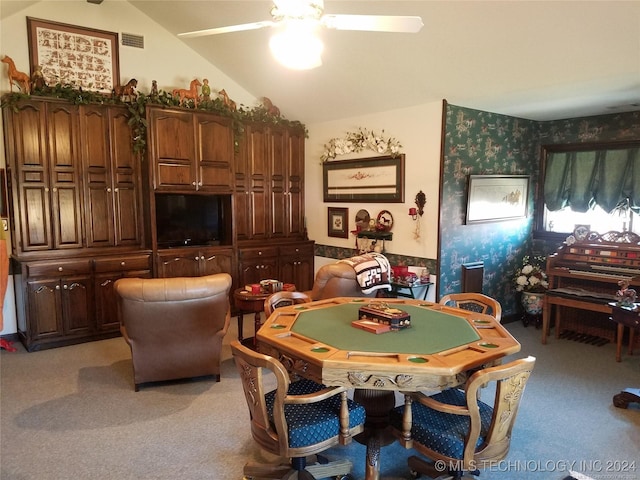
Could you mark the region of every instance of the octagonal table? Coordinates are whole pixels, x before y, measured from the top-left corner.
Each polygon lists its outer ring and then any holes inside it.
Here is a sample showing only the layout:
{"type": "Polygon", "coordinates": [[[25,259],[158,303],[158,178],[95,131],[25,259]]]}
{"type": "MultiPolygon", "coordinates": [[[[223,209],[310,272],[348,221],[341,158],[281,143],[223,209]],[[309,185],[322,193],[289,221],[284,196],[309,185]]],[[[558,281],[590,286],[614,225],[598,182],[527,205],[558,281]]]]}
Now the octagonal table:
{"type": "Polygon", "coordinates": [[[357,389],[354,398],[364,403],[367,410],[367,423],[372,423],[377,433],[364,435],[367,445],[366,479],[371,480],[379,479],[379,448],[382,443],[379,433],[389,409],[394,406],[393,391],[436,391],[461,385],[465,382],[469,371],[493,362],[520,350],[520,345],[499,322],[490,316],[420,300],[395,299],[336,298],[276,309],[257,333],[258,350],[279,359],[291,373],[331,386],[341,386],[357,389]],[[392,307],[406,311],[411,317],[411,328],[377,334],[354,327],[351,322],[358,320],[359,307],[382,301],[392,307]]]}

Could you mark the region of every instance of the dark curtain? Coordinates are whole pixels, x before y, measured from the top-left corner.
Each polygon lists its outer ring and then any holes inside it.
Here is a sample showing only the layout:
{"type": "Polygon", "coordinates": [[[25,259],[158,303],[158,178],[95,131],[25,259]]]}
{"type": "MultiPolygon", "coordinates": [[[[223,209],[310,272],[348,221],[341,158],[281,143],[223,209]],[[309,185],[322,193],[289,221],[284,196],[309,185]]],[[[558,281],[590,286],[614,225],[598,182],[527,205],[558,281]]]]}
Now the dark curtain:
{"type": "Polygon", "coordinates": [[[568,207],[577,212],[586,212],[597,205],[607,212],[611,212],[617,209],[631,208],[635,213],[640,213],[640,148],[635,148],[589,151],[563,152],[553,152],[548,155],[545,173],[544,192],[545,204],[550,211],[556,211],[568,207]]]}

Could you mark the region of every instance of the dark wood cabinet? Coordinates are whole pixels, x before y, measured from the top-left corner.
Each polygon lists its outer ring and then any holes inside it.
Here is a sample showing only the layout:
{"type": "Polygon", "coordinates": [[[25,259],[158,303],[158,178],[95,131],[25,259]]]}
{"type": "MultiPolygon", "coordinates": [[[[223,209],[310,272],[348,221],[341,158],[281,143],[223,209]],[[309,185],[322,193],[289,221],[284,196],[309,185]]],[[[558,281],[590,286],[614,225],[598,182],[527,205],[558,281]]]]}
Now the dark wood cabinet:
{"type": "Polygon", "coordinates": [[[14,231],[14,253],[80,248],[83,244],[80,171],[80,158],[78,150],[78,108],[65,102],[45,102],[33,100],[21,102],[13,108],[3,108],[5,135],[5,150],[12,188],[12,207],[14,231]]]}
{"type": "Polygon", "coordinates": [[[285,282],[295,284],[298,291],[304,291],[311,290],[313,286],[314,274],[314,241],[307,242],[284,246],[280,246],[279,261],[279,278],[285,282]]]}
{"type": "Polygon", "coordinates": [[[117,335],[118,330],[112,284],[116,279],[129,274],[151,276],[150,252],[143,253],[145,239],[142,209],[140,158],[133,153],[128,111],[125,107],[109,105],[73,105],[64,101],[32,97],[4,110],[5,151],[11,189],[12,253],[16,268],[14,278],[17,308],[18,334],[28,350],[35,350],[117,335]],[[131,269],[124,267],[136,253],[148,257],[143,267],[138,261],[131,269]]]}
{"type": "Polygon", "coordinates": [[[296,285],[296,289],[300,291],[310,290],[313,284],[314,268],[314,241],[287,243],[274,246],[242,248],[239,251],[239,279],[238,286],[243,287],[248,284],[257,283],[266,279],[277,279],[285,283],[292,283],[296,285]]]}
{"type": "Polygon", "coordinates": [[[141,220],[138,206],[140,202],[140,159],[132,151],[131,132],[128,122],[129,116],[126,109],[122,107],[84,106],[80,108],[81,151],[83,164],[85,199],[85,218],[87,247],[106,247],[130,245],[141,245],[143,240],[141,220]]]}
{"type": "Polygon", "coordinates": [[[238,286],[243,287],[248,284],[258,283],[262,280],[269,279],[278,279],[279,272],[278,251],[278,247],[258,247],[254,248],[241,248],[239,251],[239,279],[238,286]]]}
{"type": "Polygon", "coordinates": [[[48,344],[73,343],[75,339],[83,338],[92,333],[93,323],[93,287],[91,279],[91,259],[37,262],[27,262],[19,265],[20,272],[16,277],[23,282],[19,286],[18,299],[24,294],[24,310],[18,313],[18,333],[28,350],[37,350],[48,344]]]}
{"type": "Polygon", "coordinates": [[[147,112],[149,128],[149,152],[152,171],[153,191],[186,192],[190,191],[231,193],[233,176],[232,163],[234,159],[234,139],[231,119],[210,114],[168,109],[148,108],[147,112]]]}
{"type": "Polygon", "coordinates": [[[223,272],[232,275],[235,288],[266,279],[278,279],[305,291],[312,287],[314,268],[313,242],[307,241],[304,226],[304,130],[269,123],[249,122],[243,125],[243,136],[236,136],[232,118],[200,110],[147,106],[147,153],[143,156],[134,153],[129,110],[123,105],[84,104],[77,106],[63,100],[33,96],[3,109],[5,150],[7,165],[12,236],[12,251],[19,336],[29,351],[119,335],[114,282],[123,277],[165,277],[210,275],[223,272]],[[156,217],[161,195],[216,199],[217,221],[222,225],[220,237],[178,248],[159,247],[156,217]]]}
{"type": "Polygon", "coordinates": [[[157,276],[163,278],[184,276],[189,277],[208,275],[219,273],[228,273],[233,276],[235,272],[233,268],[234,262],[233,248],[217,247],[201,248],[183,248],[158,251],[156,260],[157,268],[157,276]]]}
{"type": "Polygon", "coordinates": [[[116,281],[121,278],[131,277],[144,278],[152,278],[151,253],[122,256],[103,257],[94,259],[94,268],[95,318],[97,332],[119,332],[119,324],[117,316],[117,306],[115,293],[113,287],[116,281]]]}
{"type": "Polygon", "coordinates": [[[249,240],[264,240],[268,238],[270,229],[269,202],[269,165],[268,152],[270,143],[268,126],[260,124],[247,124],[238,154],[235,170],[235,202],[237,206],[234,210],[236,230],[236,237],[238,241],[249,240]]]}

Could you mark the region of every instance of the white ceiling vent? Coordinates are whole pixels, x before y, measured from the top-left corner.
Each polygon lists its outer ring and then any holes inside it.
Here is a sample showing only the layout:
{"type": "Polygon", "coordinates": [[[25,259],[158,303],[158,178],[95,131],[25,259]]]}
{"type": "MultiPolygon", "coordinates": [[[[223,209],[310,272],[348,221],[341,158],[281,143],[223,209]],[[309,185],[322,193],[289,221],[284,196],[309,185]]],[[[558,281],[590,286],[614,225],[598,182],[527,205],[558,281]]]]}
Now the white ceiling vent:
{"type": "Polygon", "coordinates": [[[121,33],[121,42],[123,46],[127,46],[139,48],[144,49],[144,37],[140,35],[136,35],[127,33],[121,33]]]}

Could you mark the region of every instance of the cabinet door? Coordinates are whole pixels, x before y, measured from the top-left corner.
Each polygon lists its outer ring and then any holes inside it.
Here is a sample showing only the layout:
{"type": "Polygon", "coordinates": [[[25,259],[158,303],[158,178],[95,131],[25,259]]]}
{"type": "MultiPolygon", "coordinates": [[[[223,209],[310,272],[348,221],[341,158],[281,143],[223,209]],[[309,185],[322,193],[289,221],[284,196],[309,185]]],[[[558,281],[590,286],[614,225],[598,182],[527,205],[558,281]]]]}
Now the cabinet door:
{"type": "Polygon", "coordinates": [[[157,254],[157,273],[159,278],[182,277],[191,277],[200,276],[200,252],[197,250],[186,250],[184,251],[172,251],[162,252],[157,254]]]}
{"type": "Polygon", "coordinates": [[[239,147],[235,157],[234,176],[234,194],[233,223],[237,242],[251,239],[251,232],[252,218],[250,190],[250,174],[248,158],[247,137],[245,134],[239,144],[239,147]]]}
{"type": "Polygon", "coordinates": [[[305,238],[304,211],[304,161],[305,151],[304,147],[305,137],[304,131],[300,130],[290,130],[288,136],[288,153],[285,158],[287,165],[287,182],[286,186],[287,192],[287,206],[285,218],[287,222],[286,229],[286,236],[291,237],[305,238]]]}
{"type": "Polygon", "coordinates": [[[105,108],[98,106],[82,106],[80,110],[80,126],[83,164],[85,181],[85,213],[86,239],[88,247],[112,246],[115,244],[112,172],[110,155],[109,126],[108,112],[105,108]]]}
{"type": "Polygon", "coordinates": [[[269,185],[269,144],[268,131],[267,127],[260,125],[252,125],[246,128],[245,133],[247,137],[247,158],[249,170],[249,189],[251,220],[251,239],[264,239],[268,238],[270,229],[268,183],[269,185]]]}
{"type": "Polygon", "coordinates": [[[221,249],[218,248],[214,249],[203,249],[201,252],[201,275],[210,275],[220,273],[226,273],[233,275],[233,249],[221,249]]]}
{"type": "Polygon", "coordinates": [[[91,287],[90,276],[73,276],[69,277],[28,280],[27,285],[27,299],[29,324],[28,328],[30,342],[44,340],[71,335],[83,335],[90,332],[93,320],[90,300],[92,291],[91,287]]]}
{"type": "Polygon", "coordinates": [[[17,227],[16,250],[24,252],[82,247],[82,230],[77,139],[77,107],[66,104],[33,101],[20,103],[15,110],[11,108],[3,109],[5,117],[7,159],[12,170],[14,186],[13,190],[14,220],[17,227]]]}
{"type": "Polygon", "coordinates": [[[131,129],[128,123],[130,117],[125,108],[109,108],[109,130],[111,142],[111,164],[112,178],[115,245],[120,246],[126,245],[137,246],[142,246],[144,242],[142,222],[140,157],[134,153],[132,144],[131,129]]]}
{"type": "Polygon", "coordinates": [[[287,184],[287,159],[289,151],[287,133],[285,129],[273,127],[270,131],[270,147],[269,151],[270,171],[270,189],[271,225],[270,234],[271,238],[281,238],[286,235],[287,225],[287,197],[288,193],[286,188],[287,184]]]}
{"type": "Polygon", "coordinates": [[[240,273],[239,286],[243,287],[245,284],[257,283],[261,280],[270,279],[276,279],[279,273],[278,268],[278,251],[277,247],[268,247],[264,248],[251,248],[241,249],[240,254],[240,263],[239,267],[240,273]]]}
{"type": "Polygon", "coordinates": [[[117,302],[113,287],[117,279],[127,277],[152,278],[151,265],[151,257],[147,254],[142,255],[135,255],[100,258],[95,260],[94,288],[95,300],[95,319],[97,331],[101,333],[120,330],[117,315],[117,302]]]}
{"type": "Polygon", "coordinates": [[[60,280],[61,301],[63,324],[63,330],[65,335],[85,335],[91,332],[94,322],[93,311],[92,307],[93,303],[93,293],[91,276],[77,276],[75,277],[66,277],[60,280]]]}
{"type": "Polygon", "coordinates": [[[26,332],[29,343],[53,337],[58,337],[63,335],[63,322],[62,315],[60,283],[58,279],[39,279],[26,281],[26,295],[27,319],[26,332]]]}
{"type": "Polygon", "coordinates": [[[148,110],[149,128],[149,152],[153,170],[153,188],[159,191],[180,191],[196,189],[196,173],[195,148],[196,142],[193,116],[192,112],[186,112],[152,108],[148,110]]]}
{"type": "Polygon", "coordinates": [[[212,115],[196,115],[197,143],[196,161],[197,165],[197,190],[231,193],[233,176],[232,163],[234,156],[234,138],[231,119],[212,115]]]}
{"type": "Polygon", "coordinates": [[[82,227],[80,195],[80,153],[77,143],[78,131],[77,107],[56,103],[48,105],[47,120],[47,132],[49,143],[50,181],[51,199],[51,212],[46,213],[53,215],[53,249],[59,249],[78,248],[82,246],[82,227]]]}
{"type": "Polygon", "coordinates": [[[305,291],[309,290],[313,287],[314,265],[314,253],[313,242],[305,244],[296,244],[280,247],[280,278],[283,282],[295,284],[298,291],[305,291]]]}

